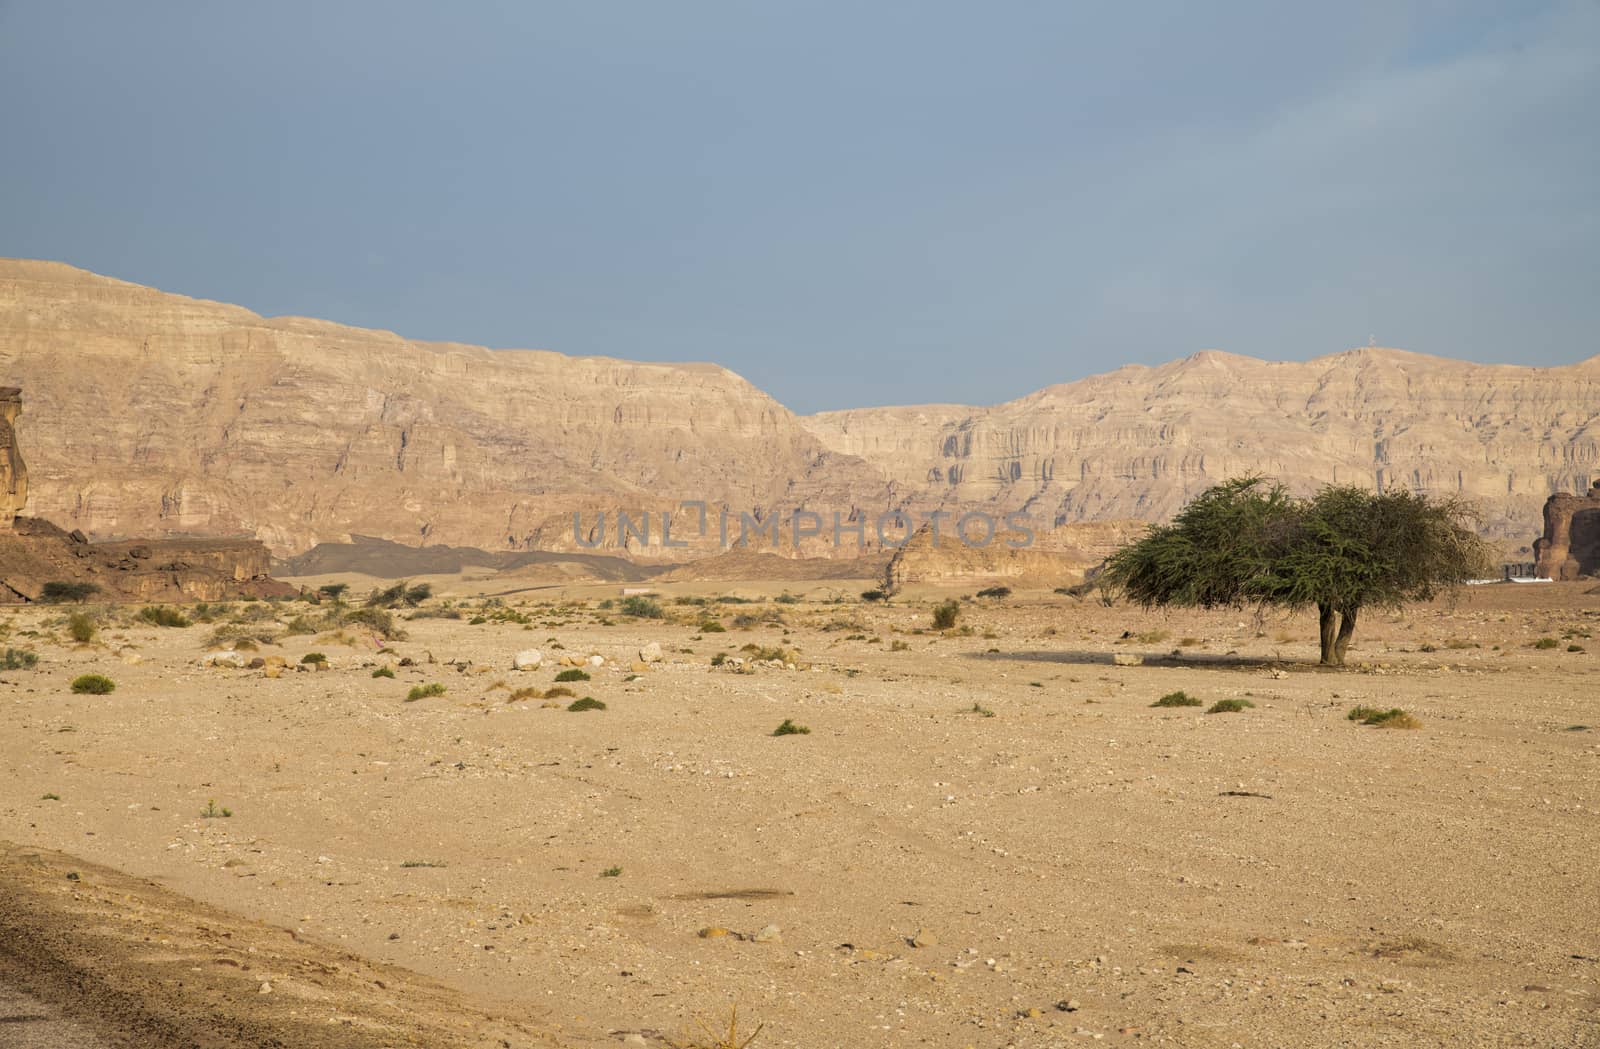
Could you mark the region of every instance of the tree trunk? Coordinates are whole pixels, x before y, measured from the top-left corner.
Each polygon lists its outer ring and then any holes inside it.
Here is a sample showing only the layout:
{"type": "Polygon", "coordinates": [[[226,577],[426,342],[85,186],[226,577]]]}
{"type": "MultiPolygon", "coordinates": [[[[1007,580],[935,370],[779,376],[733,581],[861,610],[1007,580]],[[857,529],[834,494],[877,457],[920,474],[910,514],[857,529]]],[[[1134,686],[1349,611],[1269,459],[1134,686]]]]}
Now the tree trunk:
{"type": "Polygon", "coordinates": [[[1342,618],[1334,645],[1334,651],[1335,665],[1344,666],[1347,649],[1355,628],[1357,619],[1357,607],[1349,607],[1342,610],[1342,618]]]}
{"type": "Polygon", "coordinates": [[[1331,604],[1319,604],[1320,644],[1321,651],[1320,660],[1321,665],[1335,665],[1336,657],[1336,639],[1338,631],[1338,618],[1331,604]]]}

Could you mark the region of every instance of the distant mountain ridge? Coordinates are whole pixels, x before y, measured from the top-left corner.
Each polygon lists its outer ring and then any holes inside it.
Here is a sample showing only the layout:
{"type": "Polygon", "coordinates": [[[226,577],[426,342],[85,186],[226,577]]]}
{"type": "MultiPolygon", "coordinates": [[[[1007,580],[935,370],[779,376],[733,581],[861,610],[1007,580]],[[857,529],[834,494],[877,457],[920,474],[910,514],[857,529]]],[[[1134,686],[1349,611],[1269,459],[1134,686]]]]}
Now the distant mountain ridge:
{"type": "MultiPolygon", "coordinates": [[[[1208,484],[1249,471],[1281,478],[1300,490],[1330,481],[1395,484],[1474,497],[1492,534],[1531,539],[1549,493],[1583,490],[1600,471],[1600,357],[1557,369],[1482,365],[1371,348],[1294,364],[1262,361],[1210,351],[1152,368],[1135,366],[1042,390],[1003,405],[868,408],[799,417],[734,373],[713,364],[661,364],[406,340],[397,335],[301,318],[263,318],[241,307],[173,295],[51,262],[0,259],[0,385],[22,386],[25,407],[17,428],[31,478],[29,513],[97,537],[255,535],[284,557],[359,534],[412,545],[445,544],[495,550],[578,550],[571,513],[671,508],[685,498],[761,512],[807,508],[875,516],[888,508],[1026,510],[1040,523],[1166,517],[1208,484]]],[[[679,550],[633,541],[622,551],[612,535],[591,553],[669,562],[717,552],[714,534],[679,550]]],[[[829,542],[812,539],[802,553],[833,554],[829,542]]]]}

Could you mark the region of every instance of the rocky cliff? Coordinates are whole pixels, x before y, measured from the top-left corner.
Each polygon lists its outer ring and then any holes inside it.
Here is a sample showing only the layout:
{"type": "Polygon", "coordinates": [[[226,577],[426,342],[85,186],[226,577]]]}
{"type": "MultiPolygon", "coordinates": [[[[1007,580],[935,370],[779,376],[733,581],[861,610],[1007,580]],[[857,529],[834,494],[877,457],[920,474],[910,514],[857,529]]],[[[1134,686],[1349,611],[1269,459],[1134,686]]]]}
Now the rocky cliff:
{"type": "MultiPolygon", "coordinates": [[[[1400,485],[1477,499],[1491,534],[1528,541],[1538,530],[1540,506],[1555,491],[1583,491],[1600,471],[1600,357],[1561,369],[1487,366],[1371,348],[1300,363],[1273,363],[1208,351],[1158,368],[1130,367],[984,409],[954,405],[854,410],[800,418],[731,372],[711,364],[654,364],[406,340],[393,334],[297,318],[264,318],[239,307],[176,296],[53,263],[0,259],[0,383],[27,386],[31,404],[24,420],[32,512],[97,537],[254,536],[282,557],[359,534],[404,543],[595,553],[668,563],[717,552],[716,534],[698,538],[673,521],[682,549],[662,546],[658,523],[649,542],[618,543],[614,515],[604,545],[591,550],[574,540],[571,514],[672,509],[681,499],[784,514],[797,507],[873,517],[890,508],[1025,510],[1041,525],[1115,519],[1161,520],[1213,482],[1256,471],[1307,491],[1324,482],[1400,485]]],[[[873,537],[835,552],[825,536],[794,547],[784,530],[783,555],[888,556],[873,537]]]]}
{"type": "Polygon", "coordinates": [[[1537,533],[1541,504],[1555,491],[1583,491],[1600,471],[1600,356],[1568,367],[1538,368],[1481,365],[1387,349],[1362,349],[1300,363],[1280,363],[1208,351],[1154,368],[1132,366],[988,408],[940,406],[851,410],[807,417],[806,427],[835,452],[868,458],[907,493],[1007,508],[1025,507],[1036,516],[1060,522],[1123,518],[1164,519],[1205,488],[1228,478],[1256,472],[1279,479],[1303,494],[1325,483],[1399,485],[1433,494],[1464,495],[1480,505],[1487,532],[1525,541],[1537,533]]]}
{"type": "MultiPolygon", "coordinates": [[[[392,334],[297,318],[265,319],[239,307],[171,295],[53,263],[0,260],[0,381],[25,385],[32,400],[27,428],[35,513],[96,536],[253,535],[284,555],[360,533],[407,543],[444,543],[496,549],[572,549],[573,511],[667,510],[682,498],[720,501],[743,511],[812,503],[848,510],[856,498],[879,504],[890,496],[878,472],[858,460],[831,452],[785,408],[724,368],[709,364],[667,365],[409,341],[392,334]]],[[[636,555],[676,558],[653,538],[651,548],[628,547],[636,555]]],[[[616,553],[614,526],[601,553],[616,553]]]]}

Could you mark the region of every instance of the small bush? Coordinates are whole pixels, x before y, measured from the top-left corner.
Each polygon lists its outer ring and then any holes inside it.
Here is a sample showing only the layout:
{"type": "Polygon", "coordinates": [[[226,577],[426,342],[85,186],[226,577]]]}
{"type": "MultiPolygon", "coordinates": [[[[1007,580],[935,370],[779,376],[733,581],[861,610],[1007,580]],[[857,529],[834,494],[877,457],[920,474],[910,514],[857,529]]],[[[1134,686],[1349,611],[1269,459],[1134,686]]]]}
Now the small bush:
{"type": "Polygon", "coordinates": [[[1164,708],[1195,707],[1203,705],[1202,700],[1188,695],[1182,691],[1176,691],[1165,695],[1153,703],[1152,707],[1164,708]]]}
{"type": "Polygon", "coordinates": [[[85,582],[73,582],[53,581],[44,583],[40,593],[40,601],[47,603],[82,602],[101,590],[96,584],[85,582]]]}
{"type": "Polygon", "coordinates": [[[601,872],[600,877],[605,878],[614,878],[619,877],[622,873],[622,868],[619,866],[613,866],[601,872]]]}
{"type": "Polygon", "coordinates": [[[447,691],[445,686],[439,683],[432,683],[425,685],[414,686],[408,693],[405,702],[413,702],[424,699],[444,695],[447,691]]]}
{"type": "Polygon", "coordinates": [[[865,601],[870,602],[878,602],[886,600],[888,595],[883,589],[871,589],[861,593],[860,597],[865,601]]]}
{"type": "Polygon", "coordinates": [[[561,671],[557,674],[554,680],[558,683],[581,681],[587,681],[591,680],[591,676],[584,670],[576,668],[571,668],[561,671]]]}
{"type": "Polygon", "coordinates": [[[181,628],[191,626],[191,621],[175,608],[164,606],[146,606],[139,611],[135,617],[137,621],[148,624],[162,627],[181,628]]]}
{"type": "Polygon", "coordinates": [[[326,655],[320,652],[308,652],[302,656],[299,663],[309,665],[322,664],[328,661],[326,655]]]}
{"type": "Polygon", "coordinates": [[[799,604],[803,599],[799,596],[791,594],[786,591],[774,598],[774,602],[782,604],[799,604]]]}
{"type": "Polygon", "coordinates": [[[301,636],[315,634],[319,628],[303,615],[297,615],[285,625],[285,636],[301,636]]]}
{"type": "Polygon", "coordinates": [[[1581,645],[1573,643],[1568,645],[1566,651],[1570,653],[1575,653],[1582,654],[1587,650],[1581,645]]]}
{"type": "Polygon", "coordinates": [[[1546,650],[1558,648],[1559,643],[1556,638],[1548,637],[1542,637],[1531,643],[1531,647],[1541,650],[1546,650]]]}
{"type": "Polygon", "coordinates": [[[567,707],[568,712],[580,712],[592,710],[603,710],[607,709],[605,702],[587,696],[576,700],[567,707]]]}
{"type": "Polygon", "coordinates": [[[618,607],[618,611],[622,614],[638,618],[661,619],[665,614],[659,603],[652,599],[636,595],[624,599],[618,607]]]}
{"type": "Polygon", "coordinates": [[[328,584],[319,587],[317,593],[321,596],[336,601],[342,598],[349,588],[348,584],[340,583],[328,584]]]}
{"type": "Polygon", "coordinates": [[[393,608],[401,605],[415,607],[432,596],[431,585],[426,583],[412,585],[406,580],[384,590],[372,592],[366,600],[366,606],[370,608],[393,608]]]}
{"type": "Polygon", "coordinates": [[[67,628],[69,636],[78,643],[88,643],[94,640],[98,629],[94,618],[88,612],[74,612],[68,617],[67,628]]]}
{"type": "Polygon", "coordinates": [[[558,685],[545,690],[538,697],[547,700],[562,698],[576,697],[575,691],[562,685],[558,685]]]}
{"type": "Polygon", "coordinates": [[[991,718],[995,716],[994,710],[984,707],[979,703],[975,701],[969,712],[980,715],[985,718],[991,718]]]}
{"type": "Polygon", "coordinates": [[[32,651],[10,648],[6,648],[0,656],[0,670],[7,670],[30,669],[36,666],[38,661],[37,655],[32,651]]]}
{"type": "Polygon", "coordinates": [[[97,674],[87,674],[78,677],[71,682],[71,691],[76,694],[105,695],[115,691],[115,683],[107,677],[97,674]]]}
{"type": "Polygon", "coordinates": [[[201,818],[211,819],[212,818],[230,818],[233,814],[231,810],[225,807],[218,807],[213,799],[209,799],[207,805],[200,814],[201,818]]]}
{"type": "Polygon", "coordinates": [[[940,630],[948,630],[954,628],[960,615],[960,605],[955,599],[945,601],[934,608],[932,621],[933,629],[940,630]]]}
{"type": "Polygon", "coordinates": [[[371,675],[374,679],[381,678],[386,678],[391,679],[395,678],[395,672],[391,667],[385,666],[374,670],[371,675]]]}
{"type": "Polygon", "coordinates": [[[1350,710],[1347,715],[1348,720],[1361,722],[1361,724],[1387,728],[1397,728],[1412,729],[1421,727],[1420,721],[1400,708],[1381,709],[1357,705],[1350,710]]]}
{"type": "Polygon", "coordinates": [[[811,731],[809,727],[795,724],[792,720],[786,718],[772,733],[773,736],[783,736],[805,734],[810,734],[811,731]]]}
{"type": "Polygon", "coordinates": [[[907,651],[910,647],[909,643],[901,639],[895,639],[891,642],[890,649],[891,652],[907,651]]]}
{"type": "Polygon", "coordinates": [[[710,665],[714,667],[722,666],[726,663],[728,658],[727,653],[723,652],[718,652],[710,659],[710,665]]]}
{"type": "Polygon", "coordinates": [[[976,596],[980,598],[990,598],[1003,599],[1009,597],[1012,592],[1010,587],[1001,585],[985,588],[978,591],[976,596]]]}
{"type": "Polygon", "coordinates": [[[722,633],[727,631],[721,622],[714,620],[707,620],[699,625],[699,629],[701,633],[722,633]]]}
{"type": "Polygon", "coordinates": [[[1208,709],[1207,714],[1240,712],[1255,707],[1254,703],[1249,700],[1240,698],[1232,698],[1217,701],[1208,709]]]}
{"type": "Polygon", "coordinates": [[[342,614],[339,621],[341,625],[360,625],[369,628],[386,640],[404,640],[405,632],[397,628],[392,614],[384,608],[367,607],[347,611],[342,614]]]}

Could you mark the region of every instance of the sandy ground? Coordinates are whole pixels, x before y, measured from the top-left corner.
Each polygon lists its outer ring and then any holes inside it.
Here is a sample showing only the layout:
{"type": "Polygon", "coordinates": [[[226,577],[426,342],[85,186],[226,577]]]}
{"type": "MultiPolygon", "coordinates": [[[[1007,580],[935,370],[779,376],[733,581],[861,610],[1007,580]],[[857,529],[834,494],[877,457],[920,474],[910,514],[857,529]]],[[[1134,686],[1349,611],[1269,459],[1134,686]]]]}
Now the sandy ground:
{"type": "Polygon", "coordinates": [[[631,620],[609,611],[527,603],[531,625],[420,618],[384,653],[367,637],[293,636],[260,655],[326,652],[332,670],[281,675],[197,666],[212,627],[108,626],[90,647],[63,643],[59,609],[13,612],[6,644],[37,651],[39,667],[0,674],[0,840],[0,889],[37,902],[55,875],[28,885],[19,853],[48,848],[156,883],[211,915],[267,924],[240,938],[281,939],[414,977],[424,992],[347,996],[284,962],[274,968],[274,997],[315,1003],[325,1016],[411,1012],[419,1030],[457,1011],[470,1044],[654,1044],[736,1004],[767,1047],[1176,1045],[1185,1046],[1600,1046],[1600,687],[1600,604],[1584,585],[1470,589],[1458,603],[1366,617],[1345,673],[1315,671],[1314,623],[1225,613],[1154,615],[1044,594],[965,604],[960,635],[926,634],[932,594],[881,604],[666,605],[670,620],[631,620]],[[607,660],[580,689],[609,708],[576,714],[536,699],[507,703],[508,688],[552,686],[555,657],[593,654],[607,660]],[[796,668],[710,666],[748,643],[797,649],[796,668]],[[1361,727],[1344,716],[1356,704],[1403,707],[1423,722],[1412,731],[1361,727]],[[1228,715],[1150,706],[1180,688],[1204,700],[1250,698],[1255,708],[1228,715]],[[111,696],[70,695],[68,682],[88,670],[116,678],[111,696]],[[510,671],[512,653],[535,646],[547,655],[540,671],[510,671]],[[635,672],[640,646],[660,642],[665,661],[635,672]],[[418,662],[387,681],[370,673],[402,655],[418,662]],[[411,686],[443,683],[445,695],[406,703],[411,686]],[[811,733],[773,737],[786,717],[811,733]],[[1139,653],[1146,665],[1113,666],[1112,655],[1139,653]],[[782,618],[738,630],[735,615],[782,618]],[[699,633],[708,614],[729,631],[699,633]]]}

